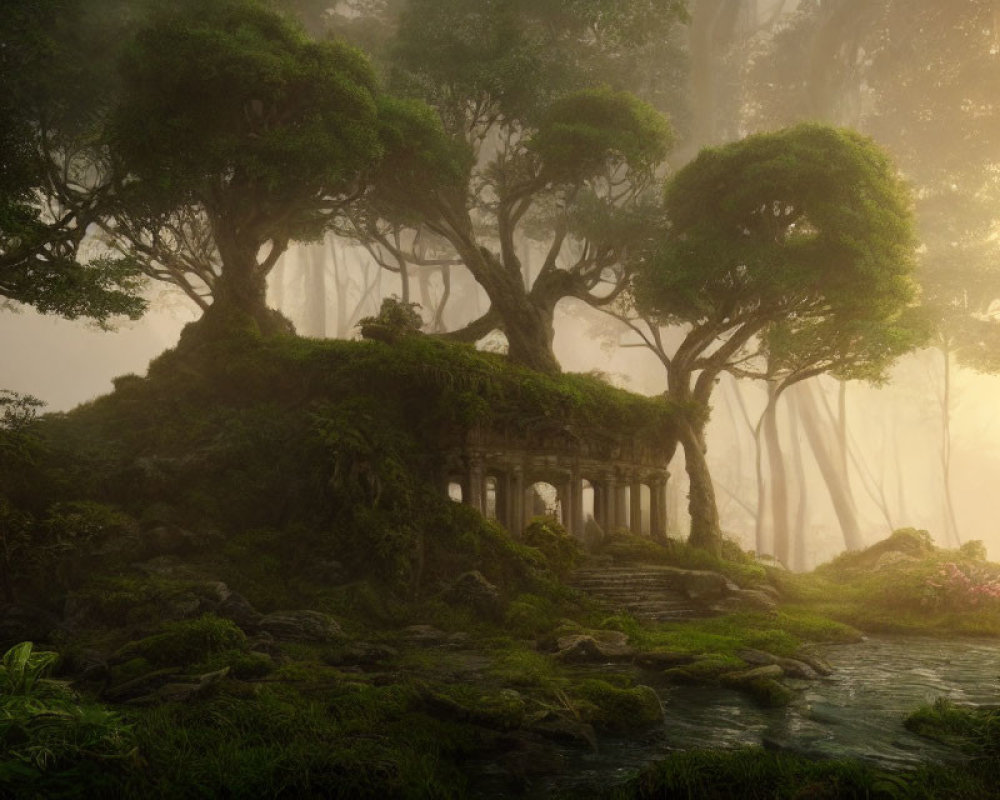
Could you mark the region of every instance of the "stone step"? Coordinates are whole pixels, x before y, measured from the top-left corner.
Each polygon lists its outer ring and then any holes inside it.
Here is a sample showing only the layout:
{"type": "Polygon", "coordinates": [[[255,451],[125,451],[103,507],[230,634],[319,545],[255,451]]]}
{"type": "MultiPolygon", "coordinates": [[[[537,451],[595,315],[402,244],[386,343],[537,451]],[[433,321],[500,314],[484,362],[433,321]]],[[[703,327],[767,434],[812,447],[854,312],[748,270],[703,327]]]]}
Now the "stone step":
{"type": "Polygon", "coordinates": [[[577,571],[571,576],[570,585],[586,593],[602,604],[612,609],[625,609],[639,619],[649,621],[671,621],[705,616],[707,612],[693,603],[683,594],[672,587],[677,578],[677,572],[674,568],[651,565],[638,565],[626,567],[584,568],[577,571]]]}

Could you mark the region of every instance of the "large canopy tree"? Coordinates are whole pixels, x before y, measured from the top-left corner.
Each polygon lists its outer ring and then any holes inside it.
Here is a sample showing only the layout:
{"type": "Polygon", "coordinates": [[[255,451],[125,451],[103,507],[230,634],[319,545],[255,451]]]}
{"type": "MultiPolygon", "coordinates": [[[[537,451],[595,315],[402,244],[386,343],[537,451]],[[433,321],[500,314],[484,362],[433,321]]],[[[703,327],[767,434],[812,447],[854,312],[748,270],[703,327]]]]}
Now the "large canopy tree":
{"type": "Polygon", "coordinates": [[[625,252],[636,243],[646,219],[642,199],[672,141],[666,120],[639,99],[613,88],[592,86],[597,64],[612,62],[628,41],[637,44],[683,17],[681,4],[673,0],[621,3],[589,2],[485,3],[468,0],[412,0],[400,18],[391,71],[393,85],[400,93],[427,101],[436,117],[409,117],[403,105],[396,105],[388,123],[399,151],[386,157],[392,168],[380,170],[365,204],[355,209],[349,234],[377,245],[384,261],[398,266],[461,263],[490,297],[491,310],[460,334],[474,340],[499,327],[506,333],[511,359],[545,372],[559,370],[552,348],[554,308],[561,298],[574,297],[593,304],[611,303],[625,284],[625,252]],[[527,235],[545,252],[536,271],[527,277],[521,244],[527,235]],[[461,170],[435,168],[434,163],[445,151],[452,166],[464,161],[461,170]]]}
{"type": "Polygon", "coordinates": [[[251,319],[263,333],[284,330],[288,323],[265,305],[266,276],[292,240],[317,238],[347,202],[363,193],[366,173],[377,163],[383,149],[378,135],[375,76],[364,56],[344,44],[311,41],[297,26],[256,0],[190,0],[156,14],[131,45],[123,62],[121,99],[111,118],[108,145],[119,170],[127,176],[105,231],[121,251],[140,260],[148,274],[177,284],[216,320],[235,314],[251,319]]]}
{"type": "Polygon", "coordinates": [[[142,286],[141,273],[133,260],[106,255],[85,259],[80,249],[90,227],[104,212],[114,188],[113,176],[94,137],[114,81],[106,56],[127,23],[120,4],[112,1],[53,0],[44,4],[28,0],[10,0],[0,18],[0,170],[0,297],[69,318],[88,317],[104,324],[116,315],[139,316],[146,307],[139,293],[142,286]]]}
{"type": "Polygon", "coordinates": [[[776,133],[757,135],[719,148],[707,149],[673,178],[665,192],[666,227],[658,244],[643,255],[634,285],[634,302],[649,324],[630,320],[633,330],[657,353],[667,372],[668,396],[683,413],[679,429],[690,485],[691,543],[719,553],[721,536],[714,490],[705,457],[704,430],[713,389],[722,372],[774,380],[779,369],[785,385],[825,372],[876,380],[895,357],[916,345],[922,331],[907,311],[915,299],[911,221],[908,196],[887,158],[871,141],[855,133],[816,125],[803,125],[776,133]],[[658,326],[680,326],[683,333],[675,348],[668,345],[658,326]]]}

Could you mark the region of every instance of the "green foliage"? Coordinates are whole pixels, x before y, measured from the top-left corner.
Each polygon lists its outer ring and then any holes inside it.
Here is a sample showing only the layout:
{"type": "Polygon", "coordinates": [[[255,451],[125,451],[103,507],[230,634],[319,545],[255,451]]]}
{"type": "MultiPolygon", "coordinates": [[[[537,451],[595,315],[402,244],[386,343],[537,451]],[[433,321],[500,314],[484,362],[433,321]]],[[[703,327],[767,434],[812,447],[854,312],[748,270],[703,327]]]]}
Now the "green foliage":
{"type": "Polygon", "coordinates": [[[70,697],[71,693],[64,684],[45,679],[46,675],[52,670],[58,661],[58,654],[53,652],[35,652],[33,643],[26,641],[13,646],[4,655],[0,664],[0,697],[50,697],[63,698],[70,697]]]}
{"type": "Polygon", "coordinates": [[[571,689],[572,697],[578,701],[573,705],[584,720],[602,728],[623,732],[632,731],[657,724],[664,718],[659,698],[654,690],[649,686],[619,687],[601,679],[589,678],[574,684],[571,689]]]}
{"type": "Polygon", "coordinates": [[[43,5],[27,0],[10,0],[0,23],[0,71],[6,76],[0,91],[0,150],[5,154],[0,175],[0,297],[68,318],[88,317],[105,327],[119,314],[138,319],[147,306],[141,295],[143,284],[135,258],[102,256],[83,263],[79,248],[92,221],[106,209],[111,178],[94,140],[95,119],[105,107],[113,88],[111,64],[127,29],[125,4],[114,0],[54,0],[43,5]]]}
{"type": "Polygon", "coordinates": [[[963,543],[959,548],[959,554],[963,559],[975,561],[987,561],[987,552],[985,544],[982,540],[970,540],[963,543]]]}
{"type": "Polygon", "coordinates": [[[664,564],[686,569],[715,571],[725,575],[742,587],[751,588],[768,580],[767,570],[729,539],[723,539],[723,556],[719,557],[705,550],[676,539],[670,539],[665,543],[656,542],[646,536],[636,535],[620,529],[604,539],[595,551],[600,554],[609,555],[617,561],[664,564]]]}
{"type": "Polygon", "coordinates": [[[549,689],[560,684],[554,660],[548,655],[515,647],[496,652],[490,674],[507,685],[518,687],[535,687],[549,689]]]}
{"type": "Polygon", "coordinates": [[[653,109],[632,95],[601,88],[578,91],[557,100],[546,111],[542,122],[530,141],[530,147],[541,157],[544,170],[557,182],[578,183],[582,177],[590,177],[620,166],[638,174],[648,174],[665,158],[672,144],[672,133],[666,120],[653,109]]]}
{"type": "Polygon", "coordinates": [[[449,136],[444,129],[440,118],[429,106],[415,99],[401,99],[382,95],[378,99],[378,125],[384,154],[372,177],[373,188],[370,195],[373,207],[382,215],[417,223],[430,193],[456,194],[466,191],[474,159],[471,149],[462,139],[449,136]]]}
{"type": "Polygon", "coordinates": [[[886,156],[869,140],[853,132],[816,125],[800,125],[777,133],[756,135],[720,148],[708,149],[673,178],[664,197],[672,231],[645,263],[636,288],[641,308],[667,323],[694,322],[712,317],[724,306],[739,333],[764,335],[771,370],[831,370],[843,377],[877,379],[896,357],[926,340],[928,331],[907,310],[915,299],[913,235],[908,196],[886,156]]]}
{"type": "Polygon", "coordinates": [[[970,757],[969,772],[989,785],[995,786],[1000,777],[1000,713],[996,708],[973,708],[959,706],[944,698],[940,698],[931,705],[919,708],[907,717],[904,724],[912,732],[960,749],[970,757]]]}
{"type": "Polygon", "coordinates": [[[515,635],[527,638],[537,637],[552,630],[559,624],[561,617],[559,613],[560,609],[551,599],[534,594],[526,593],[517,596],[508,604],[505,614],[504,627],[515,635]]]}
{"type": "Polygon", "coordinates": [[[418,310],[419,305],[415,303],[403,303],[396,296],[383,299],[378,316],[362,318],[358,324],[364,339],[384,341],[391,344],[402,336],[409,336],[419,333],[423,323],[418,310]]]}
{"type": "Polygon", "coordinates": [[[248,652],[242,649],[230,649],[218,653],[207,660],[205,664],[211,671],[215,671],[227,668],[232,677],[243,680],[250,680],[264,677],[272,672],[275,668],[274,661],[264,653],[248,652]]]}
{"type": "Polygon", "coordinates": [[[208,613],[196,619],[163,623],[162,632],[129,643],[120,653],[122,658],[139,657],[158,667],[171,666],[186,666],[206,663],[214,656],[230,651],[244,652],[247,646],[246,636],[234,622],[208,613]]]}
{"type": "Polygon", "coordinates": [[[772,578],[787,597],[798,601],[819,612],[864,630],[929,634],[997,635],[1000,631],[1000,566],[984,561],[978,542],[964,549],[946,550],[935,548],[927,531],[901,528],[886,539],[863,550],[844,553],[805,576],[772,573],[772,578]]]}
{"type": "Polygon", "coordinates": [[[59,659],[56,653],[34,652],[32,642],[23,642],[5,652],[0,669],[0,742],[4,750],[0,762],[0,787],[19,796],[67,796],[61,792],[76,791],[83,785],[90,791],[98,791],[107,786],[117,774],[130,765],[135,752],[132,731],[117,714],[97,705],[77,702],[74,694],[62,683],[44,677],[59,659]]]}
{"type": "Polygon", "coordinates": [[[746,663],[735,656],[724,653],[710,653],[696,659],[692,664],[667,669],[664,674],[670,679],[681,683],[714,684],[724,675],[746,668],[746,663]]]}
{"type": "Polygon", "coordinates": [[[940,698],[929,706],[923,706],[909,715],[905,721],[906,728],[916,733],[959,747],[982,760],[981,764],[997,772],[996,759],[1000,751],[1000,712],[994,709],[962,707],[944,698],[940,698]]]}
{"type": "Polygon", "coordinates": [[[988,796],[987,784],[964,776],[961,771],[937,767],[924,767],[912,772],[889,772],[857,761],[818,761],[791,754],[753,749],[731,751],[690,751],[672,754],[608,795],[618,800],[665,797],[711,798],[715,800],[790,800],[809,797],[818,800],[912,800],[942,797],[970,800],[988,796]]]}
{"type": "Polygon", "coordinates": [[[580,554],[579,545],[553,517],[538,517],[531,520],[525,529],[521,541],[524,545],[538,549],[544,556],[548,568],[556,575],[564,579],[573,569],[580,554]]]}
{"type": "Polygon", "coordinates": [[[143,754],[158,770],[132,774],[123,788],[127,796],[137,796],[151,791],[169,796],[319,796],[335,798],[376,797],[456,796],[464,786],[461,776],[448,765],[463,748],[456,731],[420,713],[420,697],[412,687],[400,684],[377,687],[354,681],[338,681],[333,685],[317,684],[308,697],[275,683],[250,694],[221,692],[197,705],[170,704],[138,713],[135,728],[143,754]]]}
{"type": "Polygon", "coordinates": [[[214,0],[208,3],[173,3],[136,36],[123,65],[124,91],[114,119],[113,141],[117,151],[140,183],[130,188],[164,211],[193,202],[204,204],[218,214],[231,205],[238,218],[252,211],[275,225],[294,203],[305,203],[285,230],[298,236],[316,236],[321,219],[315,198],[343,193],[360,171],[374,164],[381,152],[376,133],[375,78],[362,54],[340,43],[312,41],[282,17],[257,0],[214,0]],[[177,147],[178,141],[199,143],[198,147],[177,147]]]}

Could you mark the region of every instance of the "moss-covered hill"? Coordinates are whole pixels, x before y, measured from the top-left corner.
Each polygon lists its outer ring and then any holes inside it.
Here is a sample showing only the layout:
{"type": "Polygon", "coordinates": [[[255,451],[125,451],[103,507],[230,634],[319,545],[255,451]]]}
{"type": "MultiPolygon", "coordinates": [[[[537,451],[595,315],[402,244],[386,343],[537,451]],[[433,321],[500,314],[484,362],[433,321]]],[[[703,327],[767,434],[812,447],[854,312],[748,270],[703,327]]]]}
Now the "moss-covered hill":
{"type": "MultiPolygon", "coordinates": [[[[636,397],[588,376],[547,377],[509,367],[501,358],[418,336],[390,337],[393,342],[326,342],[236,334],[214,342],[190,335],[151,365],[147,376],[119,378],[114,393],[68,413],[6,426],[0,451],[0,516],[6,584],[14,599],[0,607],[0,639],[8,650],[0,669],[0,797],[451,797],[535,794],[568,769],[567,758],[588,754],[608,737],[645,736],[663,722],[658,689],[682,681],[736,687],[767,703],[789,700],[781,674],[807,668],[805,642],[849,640],[858,633],[800,606],[730,614],[689,621],[647,625],[563,583],[580,554],[554,520],[536,520],[519,539],[472,510],[441,496],[439,438],[479,424],[539,436],[599,428],[608,436],[638,436],[670,447],[672,410],[661,400],[636,397]]],[[[853,562],[834,575],[804,580],[760,567],[733,547],[728,564],[676,542],[668,547],[618,534],[605,543],[596,563],[639,560],[722,574],[751,591],[777,586],[803,606],[821,607],[853,562]]],[[[736,755],[718,780],[683,784],[724,792],[747,785],[747,773],[775,768],[796,791],[827,772],[736,755]]],[[[621,786],[622,796],[649,796],[713,757],[690,756],[650,782],[621,786]]],[[[865,796],[882,777],[860,771],[857,796],[865,796]]],[[[882,557],[860,554],[857,574],[866,574],[882,557]]]]}
{"type": "MultiPolygon", "coordinates": [[[[10,467],[7,500],[38,523],[53,514],[54,501],[104,503],[132,518],[135,536],[164,525],[180,526],[199,535],[272,540],[277,556],[288,563],[335,559],[353,574],[377,577],[412,589],[473,563],[493,573],[502,569],[502,559],[478,555],[471,531],[490,527],[440,497],[441,438],[480,425],[531,435],[562,431],[636,437],[670,446],[671,414],[664,401],[626,393],[588,375],[549,377],[510,366],[502,357],[420,336],[400,337],[396,343],[320,341],[289,337],[262,340],[247,332],[216,341],[190,336],[151,364],[147,377],[119,377],[113,393],[66,414],[46,417],[38,427],[34,459],[10,467]]],[[[104,547],[98,530],[52,532],[36,523],[32,549],[78,547],[80,557],[104,547]]],[[[121,519],[115,537],[130,525],[121,519]]]]}

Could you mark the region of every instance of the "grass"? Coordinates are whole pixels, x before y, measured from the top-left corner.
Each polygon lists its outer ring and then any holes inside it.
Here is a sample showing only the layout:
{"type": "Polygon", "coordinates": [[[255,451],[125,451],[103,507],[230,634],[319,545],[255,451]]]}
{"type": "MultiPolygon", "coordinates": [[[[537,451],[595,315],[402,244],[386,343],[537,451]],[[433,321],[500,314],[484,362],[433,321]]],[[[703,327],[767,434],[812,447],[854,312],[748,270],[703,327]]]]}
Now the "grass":
{"type": "Polygon", "coordinates": [[[943,767],[924,767],[911,772],[891,772],[855,761],[816,761],[793,755],[748,748],[735,751],[691,751],[672,754],[630,781],[606,794],[607,800],[651,800],[655,798],[674,798],[692,800],[859,800],[931,800],[935,798],[954,800],[983,800],[994,795],[994,786],[960,770],[943,767]]]}
{"type": "Polygon", "coordinates": [[[751,612],[679,622],[644,626],[629,615],[619,615],[604,619],[603,626],[628,633],[630,643],[642,651],[668,651],[682,653],[735,655],[739,650],[750,649],[764,650],[778,656],[793,657],[805,642],[843,642],[856,641],[860,634],[849,626],[827,619],[804,608],[794,608],[773,613],[751,612]]]}
{"type": "Polygon", "coordinates": [[[903,724],[913,732],[957,748],[971,757],[970,769],[974,774],[995,785],[1000,781],[1000,712],[996,709],[962,707],[942,698],[931,705],[921,707],[909,715],[903,724]]]}

